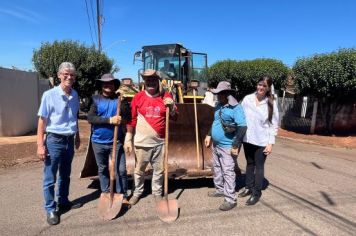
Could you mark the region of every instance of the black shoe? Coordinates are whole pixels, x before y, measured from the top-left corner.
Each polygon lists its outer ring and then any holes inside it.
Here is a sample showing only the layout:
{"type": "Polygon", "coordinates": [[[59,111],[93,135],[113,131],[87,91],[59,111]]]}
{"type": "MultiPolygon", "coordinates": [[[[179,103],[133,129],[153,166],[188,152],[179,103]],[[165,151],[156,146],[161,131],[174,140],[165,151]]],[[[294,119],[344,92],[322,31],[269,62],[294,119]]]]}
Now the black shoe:
{"type": "Polygon", "coordinates": [[[233,209],[235,206],[236,208],[237,203],[233,203],[226,201],[225,201],[220,205],[219,209],[222,211],[227,211],[233,209]]]}
{"type": "Polygon", "coordinates": [[[66,212],[73,209],[77,209],[83,206],[83,204],[79,202],[77,203],[67,202],[69,203],[63,204],[58,204],[57,206],[58,212],[66,212]]]}
{"type": "Polygon", "coordinates": [[[247,196],[250,195],[251,195],[252,191],[249,189],[245,188],[243,191],[238,194],[238,197],[242,198],[247,196]]]}
{"type": "Polygon", "coordinates": [[[208,192],[208,197],[224,197],[224,194],[216,192],[217,191],[212,191],[214,192],[208,192]]]}
{"type": "Polygon", "coordinates": [[[255,196],[253,195],[247,200],[246,205],[254,205],[259,201],[260,197],[261,196],[255,196]]]}
{"type": "Polygon", "coordinates": [[[55,225],[59,224],[60,220],[57,212],[56,211],[52,211],[52,212],[47,213],[47,221],[49,225],[55,225]]]}

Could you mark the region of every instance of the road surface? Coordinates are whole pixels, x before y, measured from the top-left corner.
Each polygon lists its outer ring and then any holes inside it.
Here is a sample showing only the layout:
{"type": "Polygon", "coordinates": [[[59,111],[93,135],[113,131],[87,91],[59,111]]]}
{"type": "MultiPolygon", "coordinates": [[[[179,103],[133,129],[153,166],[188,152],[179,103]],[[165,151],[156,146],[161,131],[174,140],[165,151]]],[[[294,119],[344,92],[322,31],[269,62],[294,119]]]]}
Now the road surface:
{"type": "MultiPolygon", "coordinates": [[[[42,177],[42,163],[38,162],[13,167],[6,169],[0,169],[0,202],[1,206],[0,223],[0,235],[139,235],[279,235],[356,235],[356,149],[351,149],[326,147],[297,142],[292,140],[278,139],[271,156],[267,158],[265,173],[265,188],[261,201],[254,206],[245,206],[244,202],[248,199],[238,199],[238,207],[228,212],[223,212],[217,209],[222,202],[222,198],[207,198],[207,192],[213,190],[212,179],[179,180],[170,182],[170,198],[178,198],[180,213],[178,220],[171,224],[161,222],[156,215],[154,200],[147,187],[147,195],[136,205],[126,212],[122,212],[118,218],[108,222],[101,221],[97,215],[98,185],[90,180],[83,180],[78,178],[84,159],[83,152],[76,156],[73,165],[70,200],[84,202],[83,208],[70,211],[61,216],[61,224],[54,226],[49,226],[46,222],[46,216],[42,206],[43,200],[41,187],[42,177]]],[[[242,151],[239,158],[239,164],[243,171],[245,166],[244,155],[242,151]]],[[[238,179],[238,188],[243,187],[243,176],[238,179]]]]}

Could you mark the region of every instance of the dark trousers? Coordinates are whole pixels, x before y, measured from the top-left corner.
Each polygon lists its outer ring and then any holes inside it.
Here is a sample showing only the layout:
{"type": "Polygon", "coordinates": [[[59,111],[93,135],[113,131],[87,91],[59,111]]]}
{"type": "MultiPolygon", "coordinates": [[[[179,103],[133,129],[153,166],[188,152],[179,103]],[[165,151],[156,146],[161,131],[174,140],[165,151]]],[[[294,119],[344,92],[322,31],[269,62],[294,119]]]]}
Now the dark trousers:
{"type": "Polygon", "coordinates": [[[264,164],[266,159],[266,155],[262,151],[266,148],[264,147],[258,146],[248,143],[243,143],[246,161],[247,162],[246,169],[246,188],[247,188],[252,190],[252,194],[256,196],[261,196],[262,192],[261,193],[264,176],[264,164]]]}
{"type": "MultiPolygon", "coordinates": [[[[96,143],[92,141],[92,145],[98,167],[98,173],[100,182],[101,192],[109,192],[110,179],[109,170],[109,158],[111,158],[113,146],[112,144],[102,144],[96,143]]],[[[127,194],[128,182],[126,167],[126,160],[125,155],[122,144],[118,142],[117,146],[116,161],[115,169],[116,183],[116,192],[124,194],[124,197],[127,198],[127,194]]]]}

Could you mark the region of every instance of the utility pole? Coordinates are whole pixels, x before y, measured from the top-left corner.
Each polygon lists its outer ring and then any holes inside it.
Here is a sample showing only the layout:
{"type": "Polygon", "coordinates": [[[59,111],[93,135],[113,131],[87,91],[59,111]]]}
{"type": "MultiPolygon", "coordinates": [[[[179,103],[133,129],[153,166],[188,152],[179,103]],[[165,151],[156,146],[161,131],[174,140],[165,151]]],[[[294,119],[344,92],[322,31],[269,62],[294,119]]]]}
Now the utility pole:
{"type": "Polygon", "coordinates": [[[100,53],[102,49],[101,40],[101,21],[100,6],[100,1],[98,0],[96,0],[97,6],[97,18],[98,34],[98,49],[100,53]]]}

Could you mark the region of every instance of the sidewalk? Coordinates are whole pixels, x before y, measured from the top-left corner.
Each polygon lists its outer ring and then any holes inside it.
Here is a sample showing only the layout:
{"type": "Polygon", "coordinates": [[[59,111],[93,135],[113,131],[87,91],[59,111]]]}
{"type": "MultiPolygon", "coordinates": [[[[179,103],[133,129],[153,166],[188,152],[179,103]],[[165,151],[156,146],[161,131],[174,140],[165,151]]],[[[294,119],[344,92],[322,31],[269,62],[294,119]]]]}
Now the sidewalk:
{"type": "Polygon", "coordinates": [[[319,135],[305,134],[301,134],[290,131],[285,130],[280,128],[278,132],[278,137],[280,138],[294,140],[300,142],[317,144],[325,146],[340,147],[352,149],[356,149],[356,136],[346,136],[348,137],[340,136],[327,136],[319,135]]]}

